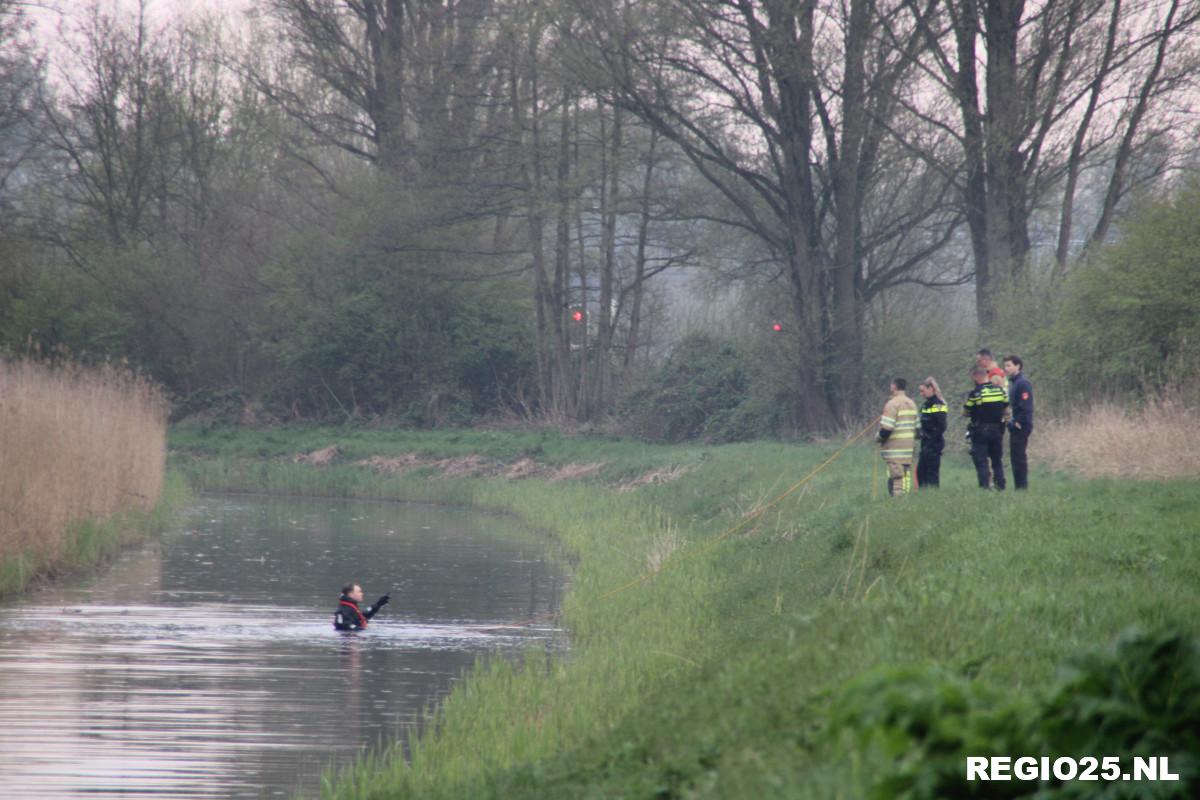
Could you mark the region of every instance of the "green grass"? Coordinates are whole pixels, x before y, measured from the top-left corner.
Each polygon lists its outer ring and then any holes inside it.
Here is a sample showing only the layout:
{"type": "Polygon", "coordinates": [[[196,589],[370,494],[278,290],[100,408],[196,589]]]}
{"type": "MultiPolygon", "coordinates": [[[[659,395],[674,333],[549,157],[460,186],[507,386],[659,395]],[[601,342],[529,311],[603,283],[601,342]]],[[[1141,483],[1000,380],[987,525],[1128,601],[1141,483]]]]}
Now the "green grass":
{"type": "Polygon", "coordinates": [[[508,511],[559,537],[578,560],[563,612],[574,642],[570,655],[548,662],[536,653],[523,665],[487,661],[443,703],[430,727],[412,742],[409,762],[395,755],[372,759],[326,783],[328,798],[856,797],[878,792],[878,777],[897,767],[892,754],[838,734],[831,725],[849,684],[876,671],[912,667],[1017,703],[1036,704],[1048,693],[1065,658],[1108,643],[1131,626],[1197,633],[1200,605],[1200,486],[1193,482],[1151,483],[1084,481],[1035,469],[1030,493],[987,494],[977,489],[965,453],[948,453],[940,489],[900,500],[885,498],[872,447],[855,445],[796,494],[735,535],[708,547],[744,514],[775,497],[835,450],[836,446],[756,444],[668,447],[537,434],[284,430],[246,434],[179,432],[172,435],[173,462],[198,489],[262,490],[451,502],[508,511]],[[594,479],[570,483],[440,478],[418,473],[388,479],[351,467],[294,466],[278,456],[336,443],[351,456],[415,451],[446,456],[473,452],[511,460],[539,447],[538,458],[551,463],[604,460],[610,465],[594,479]],[[676,482],[619,493],[612,484],[646,468],[688,463],[693,469],[676,482]],[[656,578],[614,595],[605,595],[649,569],[675,547],[656,578]]]}
{"type": "Polygon", "coordinates": [[[114,556],[123,547],[142,541],[165,528],[174,518],[175,513],[186,503],[190,493],[187,482],[179,472],[168,472],[158,504],[149,511],[130,510],[102,520],[87,519],[77,522],[68,529],[62,553],[53,558],[33,552],[21,552],[0,562],[0,597],[24,591],[38,580],[56,577],[92,568],[114,556]]]}

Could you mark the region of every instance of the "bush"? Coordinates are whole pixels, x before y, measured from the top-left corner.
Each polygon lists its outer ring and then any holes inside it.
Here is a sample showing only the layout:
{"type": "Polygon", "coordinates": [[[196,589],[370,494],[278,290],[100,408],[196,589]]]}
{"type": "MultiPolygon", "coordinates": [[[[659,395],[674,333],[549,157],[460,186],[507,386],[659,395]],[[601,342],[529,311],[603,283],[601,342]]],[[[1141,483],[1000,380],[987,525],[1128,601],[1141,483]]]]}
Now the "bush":
{"type": "Polygon", "coordinates": [[[1046,331],[1038,347],[1046,352],[1047,364],[1058,364],[1052,379],[1065,385],[1110,394],[1150,388],[1155,390],[1200,379],[1200,183],[1194,183],[1171,199],[1147,206],[1122,229],[1121,239],[1076,266],[1067,283],[1062,307],[1055,324],[1046,331]]]}
{"type": "Polygon", "coordinates": [[[623,404],[622,413],[633,432],[653,440],[675,442],[696,439],[717,443],[749,440],[769,435],[780,428],[781,416],[774,394],[776,387],[758,359],[732,341],[694,333],[681,340],[658,371],[652,374],[646,384],[630,394],[623,404]]]}
{"type": "Polygon", "coordinates": [[[1054,687],[1030,703],[1014,702],[968,679],[917,667],[887,668],[871,672],[850,684],[839,699],[832,729],[848,749],[866,749],[889,765],[871,786],[871,797],[918,800],[950,797],[1129,798],[1195,797],[1200,783],[1200,651],[1191,637],[1171,630],[1152,633],[1133,631],[1121,637],[1111,649],[1081,654],[1065,664],[1054,687]],[[968,782],[965,768],[967,756],[1119,757],[1123,771],[1132,769],[1133,757],[1166,756],[1179,782],[1073,782],[1049,781],[968,782]]]}
{"type": "Polygon", "coordinates": [[[296,399],[308,413],[336,416],[387,415],[418,425],[462,424],[508,405],[531,375],[532,330],[526,313],[511,287],[492,282],[452,282],[435,280],[417,265],[383,253],[362,253],[347,245],[348,252],[317,248],[270,272],[267,280],[276,288],[271,352],[285,369],[272,393],[289,404],[296,399]]]}

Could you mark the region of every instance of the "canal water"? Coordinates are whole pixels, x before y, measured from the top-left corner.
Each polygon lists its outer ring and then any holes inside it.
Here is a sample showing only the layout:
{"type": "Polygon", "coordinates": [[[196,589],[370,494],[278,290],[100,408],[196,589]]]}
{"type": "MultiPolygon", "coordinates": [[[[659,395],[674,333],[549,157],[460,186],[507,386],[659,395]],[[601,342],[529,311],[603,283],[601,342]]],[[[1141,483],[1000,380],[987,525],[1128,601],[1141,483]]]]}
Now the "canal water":
{"type": "Polygon", "coordinates": [[[324,769],[352,763],[357,754],[396,740],[483,655],[518,657],[530,648],[561,648],[562,635],[551,627],[489,628],[555,611],[565,586],[565,574],[549,552],[549,545],[502,517],[432,506],[238,496],[201,498],[160,541],[125,554],[101,573],[81,583],[50,587],[0,605],[0,796],[5,798],[198,797],[244,798],[317,796],[324,769]],[[360,582],[368,603],[389,590],[391,601],[362,633],[337,633],[330,625],[342,583],[360,582]]]}

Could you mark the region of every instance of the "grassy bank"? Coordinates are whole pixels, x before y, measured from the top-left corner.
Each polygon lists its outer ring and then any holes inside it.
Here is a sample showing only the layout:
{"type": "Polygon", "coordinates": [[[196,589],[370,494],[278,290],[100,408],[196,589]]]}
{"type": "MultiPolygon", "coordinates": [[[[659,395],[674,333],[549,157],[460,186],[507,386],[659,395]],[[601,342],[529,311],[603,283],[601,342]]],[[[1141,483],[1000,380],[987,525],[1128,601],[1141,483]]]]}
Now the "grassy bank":
{"type": "Polygon", "coordinates": [[[85,368],[75,365],[0,361],[0,593],[22,590],[36,578],[91,564],[120,545],[161,524],[169,506],[187,487],[177,479],[164,500],[166,419],[166,403],[156,387],[141,378],[114,367],[85,368]]]}
{"type": "Polygon", "coordinates": [[[435,727],[413,744],[410,764],[395,757],[361,765],[325,787],[330,798],[751,797],[965,796],[952,788],[965,754],[1037,747],[1036,755],[1068,755],[1064,748],[1113,747],[1112,755],[1148,748],[1145,739],[1087,743],[1078,732],[1105,728],[1089,718],[1086,708],[1129,709],[1135,733],[1187,721],[1154,755],[1168,755],[1195,742],[1195,702],[1150,715],[1132,677],[1097,701],[1101,679],[1075,689],[1071,675],[1138,675],[1139,646],[1161,661],[1176,690],[1194,677],[1195,652],[1188,643],[1138,639],[1065,673],[1064,661],[1109,645],[1126,629],[1196,631],[1200,613],[1200,491],[1194,482],[1083,481],[1034,469],[1033,490],[1023,495],[980,493],[963,452],[947,453],[941,489],[894,502],[884,497],[872,448],[856,445],[792,496],[731,537],[721,535],[810,471],[837,447],[767,444],[667,447],[530,434],[464,433],[422,434],[320,430],[238,433],[182,431],[173,438],[174,461],[197,488],[283,491],[455,502],[509,511],[560,536],[579,559],[564,613],[574,644],[571,657],[550,663],[535,655],[525,669],[487,663],[442,705],[435,727]],[[604,467],[581,481],[446,479],[430,468],[391,476],[344,465],[317,467],[289,463],[285,455],[337,443],[346,461],[379,453],[480,454],[511,460],[531,455],[553,464],[604,462],[604,467]],[[677,480],[629,488],[632,477],[677,466],[677,480]],[[655,569],[652,580],[629,582],[655,569]]]}

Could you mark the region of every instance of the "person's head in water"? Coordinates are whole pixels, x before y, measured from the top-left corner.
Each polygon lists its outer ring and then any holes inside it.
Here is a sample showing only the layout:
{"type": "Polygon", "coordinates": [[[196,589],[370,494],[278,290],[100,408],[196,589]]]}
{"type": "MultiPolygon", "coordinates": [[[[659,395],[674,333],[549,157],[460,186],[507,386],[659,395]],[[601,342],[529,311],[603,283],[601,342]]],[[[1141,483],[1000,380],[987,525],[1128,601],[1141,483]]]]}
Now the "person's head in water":
{"type": "Polygon", "coordinates": [[[348,582],[342,588],[342,595],[334,615],[334,627],[338,630],[360,630],[366,627],[369,620],[375,616],[390,599],[389,594],[382,595],[373,605],[362,608],[363,594],[362,588],[358,583],[348,582]]]}

